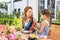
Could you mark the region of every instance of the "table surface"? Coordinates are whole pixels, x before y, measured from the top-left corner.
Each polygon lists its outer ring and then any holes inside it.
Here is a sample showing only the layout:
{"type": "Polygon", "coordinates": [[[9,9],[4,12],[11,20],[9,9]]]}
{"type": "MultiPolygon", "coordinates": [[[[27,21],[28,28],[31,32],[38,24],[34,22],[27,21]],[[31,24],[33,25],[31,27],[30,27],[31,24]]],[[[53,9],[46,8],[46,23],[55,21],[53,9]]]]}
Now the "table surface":
{"type": "MultiPolygon", "coordinates": [[[[28,40],[28,38],[30,34],[22,34],[21,38],[25,40],[28,40]]],[[[53,39],[48,39],[38,38],[38,40],[51,40],[53,39]]],[[[0,40],[1,40],[1,36],[0,35],[0,40]]]]}
{"type": "MultiPolygon", "coordinates": [[[[29,34],[23,34],[25,39],[25,40],[29,40],[28,39],[29,34]]],[[[51,40],[53,39],[42,38],[38,38],[38,40],[51,40]]]]}

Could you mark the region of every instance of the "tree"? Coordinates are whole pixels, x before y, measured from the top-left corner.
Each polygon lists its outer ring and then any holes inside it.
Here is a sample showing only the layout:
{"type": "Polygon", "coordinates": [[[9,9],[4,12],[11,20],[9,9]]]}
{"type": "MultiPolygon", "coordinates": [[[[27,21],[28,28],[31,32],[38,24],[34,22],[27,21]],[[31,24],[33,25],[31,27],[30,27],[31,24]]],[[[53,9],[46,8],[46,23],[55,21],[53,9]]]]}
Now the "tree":
{"type": "Polygon", "coordinates": [[[20,12],[15,12],[14,10],[13,16],[16,16],[18,19],[20,16],[20,12]]]}
{"type": "Polygon", "coordinates": [[[3,8],[7,10],[7,3],[5,1],[5,4],[1,3],[0,4],[0,8],[3,8]]]}
{"type": "Polygon", "coordinates": [[[57,19],[60,23],[60,10],[58,11],[57,12],[57,19]]]}
{"type": "Polygon", "coordinates": [[[7,3],[5,2],[4,8],[7,10],[7,3]]]}
{"type": "Polygon", "coordinates": [[[3,4],[1,2],[0,4],[0,8],[3,8],[3,4]]]}

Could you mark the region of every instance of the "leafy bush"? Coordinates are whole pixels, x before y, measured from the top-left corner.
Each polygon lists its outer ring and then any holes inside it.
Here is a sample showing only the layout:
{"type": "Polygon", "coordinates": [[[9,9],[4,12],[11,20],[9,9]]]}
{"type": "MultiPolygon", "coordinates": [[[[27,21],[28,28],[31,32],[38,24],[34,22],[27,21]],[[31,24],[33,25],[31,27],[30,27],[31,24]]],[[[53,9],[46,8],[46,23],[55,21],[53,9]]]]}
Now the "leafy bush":
{"type": "Polygon", "coordinates": [[[43,20],[40,16],[40,22],[44,21],[43,20]]]}
{"type": "Polygon", "coordinates": [[[57,21],[59,21],[60,23],[60,10],[58,11],[57,12],[57,21]]]}
{"type": "Polygon", "coordinates": [[[6,25],[7,22],[9,25],[11,25],[11,24],[13,20],[14,19],[4,18],[0,18],[0,24],[5,25],[6,25]]]}
{"type": "Polygon", "coordinates": [[[13,20],[12,25],[14,25],[16,29],[16,30],[20,30],[22,27],[22,22],[20,18],[18,18],[15,16],[13,20]]]}
{"type": "Polygon", "coordinates": [[[13,15],[12,14],[4,13],[0,13],[0,24],[6,25],[6,23],[10,24],[10,26],[13,20],[13,15]]]}
{"type": "Polygon", "coordinates": [[[20,18],[20,12],[15,12],[14,11],[13,16],[17,16],[15,17],[20,18]]]}
{"type": "Polygon", "coordinates": [[[58,11],[57,12],[56,17],[56,21],[55,21],[51,24],[55,24],[60,25],[60,10],[58,11]]]}

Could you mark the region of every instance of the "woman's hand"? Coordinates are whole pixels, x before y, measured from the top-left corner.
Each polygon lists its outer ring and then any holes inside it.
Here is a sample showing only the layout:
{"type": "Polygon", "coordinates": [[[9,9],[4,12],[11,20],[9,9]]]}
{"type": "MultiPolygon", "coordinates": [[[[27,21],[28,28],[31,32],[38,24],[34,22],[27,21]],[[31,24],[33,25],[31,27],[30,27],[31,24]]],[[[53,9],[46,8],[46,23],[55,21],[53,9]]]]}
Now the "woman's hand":
{"type": "Polygon", "coordinates": [[[38,29],[35,27],[33,27],[33,29],[38,29]]]}

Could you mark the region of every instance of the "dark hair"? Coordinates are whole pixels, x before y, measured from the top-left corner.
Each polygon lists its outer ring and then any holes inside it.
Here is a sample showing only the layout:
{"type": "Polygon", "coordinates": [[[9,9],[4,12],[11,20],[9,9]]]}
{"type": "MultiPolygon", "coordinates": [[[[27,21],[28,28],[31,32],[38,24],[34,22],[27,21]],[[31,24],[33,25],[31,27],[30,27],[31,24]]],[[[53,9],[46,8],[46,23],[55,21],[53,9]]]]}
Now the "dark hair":
{"type": "MultiPolygon", "coordinates": [[[[26,12],[30,9],[32,9],[32,7],[28,6],[27,5],[24,9],[24,15],[22,19],[24,20],[22,21],[26,21],[27,17],[26,16],[26,12]]],[[[32,20],[32,16],[31,15],[30,20],[32,20]]]]}
{"type": "Polygon", "coordinates": [[[42,16],[43,15],[47,15],[45,16],[50,17],[50,28],[51,26],[51,21],[52,17],[51,19],[51,14],[48,9],[44,9],[42,10],[41,11],[42,16]]]}

